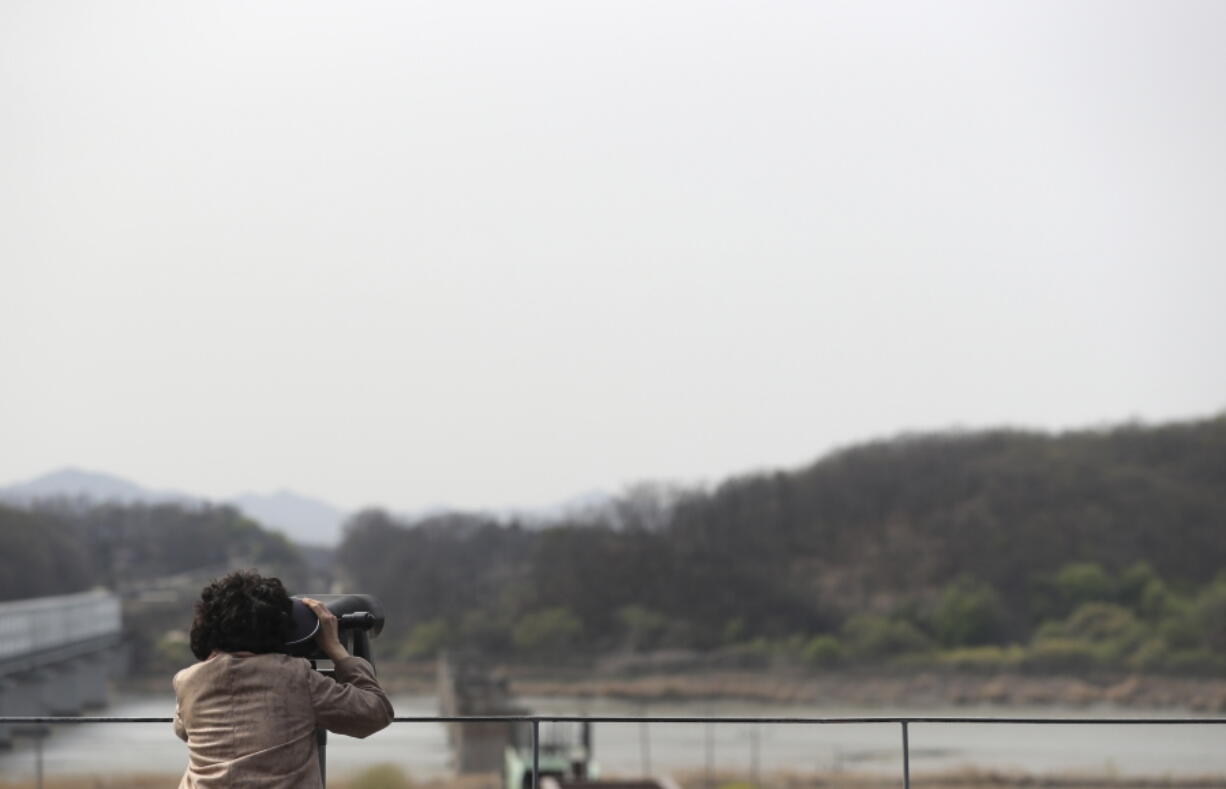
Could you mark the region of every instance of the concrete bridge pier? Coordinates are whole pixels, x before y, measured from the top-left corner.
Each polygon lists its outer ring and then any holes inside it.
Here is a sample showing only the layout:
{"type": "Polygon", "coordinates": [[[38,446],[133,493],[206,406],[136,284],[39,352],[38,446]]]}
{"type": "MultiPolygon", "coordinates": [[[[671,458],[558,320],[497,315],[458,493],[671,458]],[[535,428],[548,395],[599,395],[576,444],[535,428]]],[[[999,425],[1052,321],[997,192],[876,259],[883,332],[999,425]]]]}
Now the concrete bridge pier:
{"type": "Polygon", "coordinates": [[[58,715],[79,715],[88,706],[104,706],[106,693],[105,679],[107,672],[105,653],[100,653],[94,657],[77,658],[57,665],[50,680],[56,687],[49,692],[49,699],[53,699],[57,702],[49,705],[49,714],[58,715]]]}
{"type": "Polygon", "coordinates": [[[78,669],[74,661],[56,665],[40,672],[43,676],[42,682],[44,714],[56,716],[72,716],[79,715],[81,711],[80,697],[78,691],[78,669]]]}
{"type": "MultiPolygon", "coordinates": [[[[10,707],[10,698],[16,686],[15,682],[11,679],[0,679],[0,710],[5,710],[7,715],[10,707]]],[[[13,734],[12,729],[12,725],[6,724],[0,724],[0,749],[6,749],[11,747],[13,734]]]]}
{"type": "MultiPolygon", "coordinates": [[[[108,679],[113,675],[117,651],[112,649],[50,666],[11,674],[0,679],[0,714],[7,716],[65,716],[80,715],[84,709],[98,709],[106,706],[108,699],[108,679]]],[[[0,725],[0,747],[10,747],[14,734],[21,734],[24,729],[18,725],[0,725]]]]}
{"type": "MultiPolygon", "coordinates": [[[[32,671],[8,676],[0,683],[0,701],[5,715],[16,716],[38,716],[46,714],[43,704],[43,692],[41,672],[32,671]]],[[[7,746],[11,745],[12,737],[23,730],[19,725],[7,725],[0,727],[0,744],[7,746]]]]}
{"type": "Polygon", "coordinates": [[[105,707],[108,702],[108,682],[113,673],[114,658],[110,652],[106,652],[93,659],[78,659],[77,686],[79,705],[84,709],[96,710],[105,707]]]}

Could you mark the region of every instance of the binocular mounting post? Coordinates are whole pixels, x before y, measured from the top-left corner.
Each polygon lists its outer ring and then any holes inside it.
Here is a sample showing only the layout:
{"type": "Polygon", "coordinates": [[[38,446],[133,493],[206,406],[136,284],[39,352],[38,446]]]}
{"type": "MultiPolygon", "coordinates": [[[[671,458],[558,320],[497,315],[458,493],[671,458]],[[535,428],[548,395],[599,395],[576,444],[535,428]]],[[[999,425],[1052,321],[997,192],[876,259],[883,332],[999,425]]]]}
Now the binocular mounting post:
{"type": "MultiPolygon", "coordinates": [[[[373,669],[375,665],[370,643],[372,636],[380,633],[383,625],[383,613],[381,604],[374,598],[367,595],[312,595],[327,606],[337,617],[339,638],[342,646],[352,655],[368,661],[373,669]]],[[[326,762],[327,730],[321,726],[315,730],[322,785],[326,786],[326,762]]],[[[312,668],[329,677],[334,676],[334,669],[318,669],[317,662],[322,656],[317,650],[307,655],[312,668]]]]}

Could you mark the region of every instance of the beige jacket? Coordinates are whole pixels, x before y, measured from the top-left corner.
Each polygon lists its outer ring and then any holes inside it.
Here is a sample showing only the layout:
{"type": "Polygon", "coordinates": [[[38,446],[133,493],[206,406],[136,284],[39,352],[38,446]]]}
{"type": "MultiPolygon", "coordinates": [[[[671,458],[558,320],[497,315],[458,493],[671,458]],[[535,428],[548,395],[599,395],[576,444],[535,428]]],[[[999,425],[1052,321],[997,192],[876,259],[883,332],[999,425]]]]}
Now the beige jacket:
{"type": "Polygon", "coordinates": [[[177,701],[174,732],[189,745],[189,765],[179,789],[283,789],[311,789],[321,786],[315,727],[362,738],[387,726],[394,716],[391,704],[375,679],[371,664],[352,655],[335,664],[335,680],[312,669],[307,660],[277,654],[241,655],[218,653],[177,673],[173,681],[177,701]]]}

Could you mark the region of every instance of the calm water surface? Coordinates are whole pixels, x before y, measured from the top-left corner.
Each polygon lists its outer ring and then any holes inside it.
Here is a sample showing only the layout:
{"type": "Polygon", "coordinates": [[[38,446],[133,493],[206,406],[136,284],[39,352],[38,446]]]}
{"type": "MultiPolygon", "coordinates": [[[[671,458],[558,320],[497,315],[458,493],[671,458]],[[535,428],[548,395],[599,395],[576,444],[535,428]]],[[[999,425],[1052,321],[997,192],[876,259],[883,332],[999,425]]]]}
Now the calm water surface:
{"type": "MultiPolygon", "coordinates": [[[[1226,777],[1226,725],[1162,726],[1071,726],[914,724],[910,726],[911,762],[914,773],[970,767],[1038,773],[1085,773],[1150,777],[1208,775],[1226,777]]],[[[897,772],[901,770],[901,732],[898,724],[795,725],[694,724],[599,724],[594,727],[595,756],[605,773],[666,773],[683,770],[741,771],[748,777],[754,770],[897,772]]],[[[935,709],[821,707],[723,702],[673,702],[649,705],[603,700],[555,698],[527,699],[523,702],[538,713],[653,716],[791,716],[802,717],[916,715],[1068,717],[1185,717],[1188,713],[1108,708],[1043,708],[963,707],[935,709]]],[[[185,747],[173,734],[168,724],[60,725],[43,747],[46,775],[81,774],[181,773],[186,761],[185,747]]],[[[448,775],[450,754],[441,724],[395,724],[363,741],[332,734],[327,752],[330,775],[342,775],[377,763],[395,763],[416,778],[448,775]]],[[[124,695],[101,714],[119,716],[172,716],[173,696],[124,695]]],[[[35,753],[30,740],[22,737],[12,751],[0,752],[0,776],[16,780],[34,775],[35,753]]],[[[438,714],[433,696],[394,696],[393,703],[399,716],[428,716],[438,714]]]]}

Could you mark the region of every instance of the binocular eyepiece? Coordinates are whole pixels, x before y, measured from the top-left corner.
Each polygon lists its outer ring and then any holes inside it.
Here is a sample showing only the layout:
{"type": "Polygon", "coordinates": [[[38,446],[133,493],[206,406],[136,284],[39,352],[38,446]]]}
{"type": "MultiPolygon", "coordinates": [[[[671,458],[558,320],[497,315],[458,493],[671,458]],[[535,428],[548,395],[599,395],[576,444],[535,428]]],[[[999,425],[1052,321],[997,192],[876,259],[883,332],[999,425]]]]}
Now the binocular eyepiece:
{"type": "Polygon", "coordinates": [[[287,654],[318,660],[325,657],[314,642],[320,623],[314,612],[301,601],[305,596],[323,603],[326,608],[337,617],[339,633],[342,642],[349,650],[351,638],[353,642],[353,653],[360,657],[370,658],[369,639],[377,637],[381,633],[384,623],[384,611],[379,599],[367,594],[308,594],[294,596],[291,614],[291,632],[285,644],[287,654]]]}
{"type": "Polygon", "coordinates": [[[338,616],[338,629],[343,630],[350,629],[369,630],[373,629],[377,623],[381,630],[382,623],[373,613],[366,611],[344,614],[338,616]]]}

